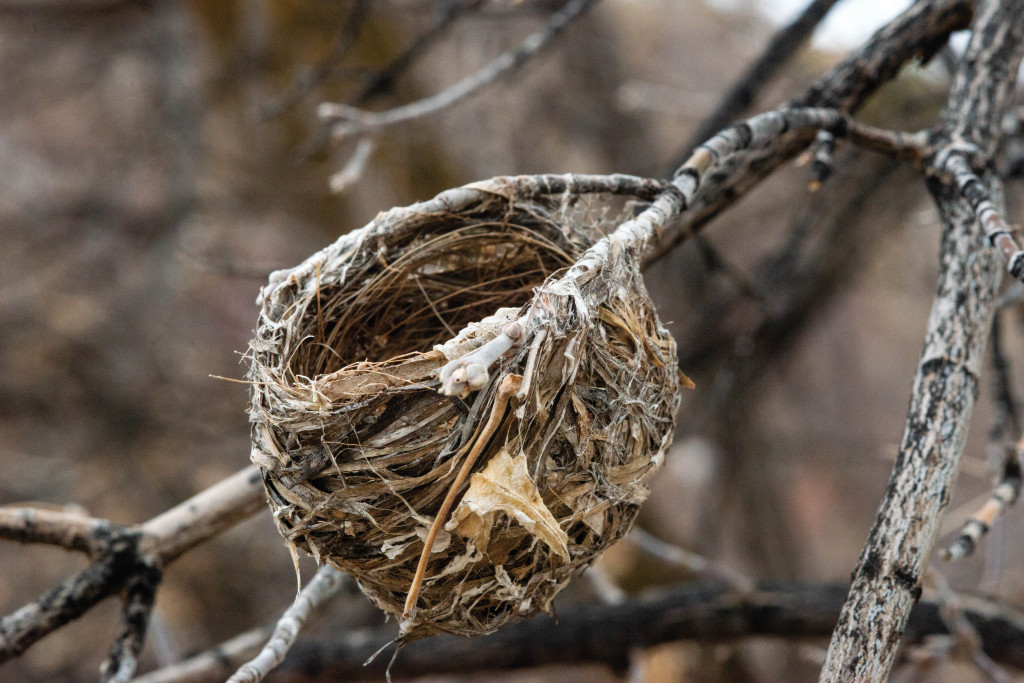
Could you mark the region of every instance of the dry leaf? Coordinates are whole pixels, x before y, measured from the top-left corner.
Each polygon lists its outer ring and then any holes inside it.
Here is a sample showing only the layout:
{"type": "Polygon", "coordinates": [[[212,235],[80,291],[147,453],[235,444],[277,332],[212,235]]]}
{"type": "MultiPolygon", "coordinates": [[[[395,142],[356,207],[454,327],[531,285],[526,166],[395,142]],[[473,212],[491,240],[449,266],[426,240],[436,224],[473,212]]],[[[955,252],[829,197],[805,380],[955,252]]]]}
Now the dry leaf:
{"type": "Polygon", "coordinates": [[[567,534],[560,528],[554,517],[543,501],[535,484],[529,475],[525,456],[521,454],[513,459],[503,448],[488,463],[482,472],[472,475],[469,488],[445,528],[449,531],[455,531],[465,538],[479,550],[486,550],[497,514],[502,511],[513,518],[565,560],[569,559],[567,534]]]}

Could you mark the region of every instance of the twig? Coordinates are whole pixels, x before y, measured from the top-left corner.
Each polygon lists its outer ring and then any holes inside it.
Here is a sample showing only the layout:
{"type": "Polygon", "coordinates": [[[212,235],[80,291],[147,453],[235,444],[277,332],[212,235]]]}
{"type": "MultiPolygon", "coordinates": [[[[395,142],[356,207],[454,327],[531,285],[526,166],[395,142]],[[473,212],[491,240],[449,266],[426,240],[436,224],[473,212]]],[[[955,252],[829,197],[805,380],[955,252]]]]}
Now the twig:
{"type": "Polygon", "coordinates": [[[935,585],[938,593],[939,613],[951,636],[951,644],[970,659],[993,683],[1010,683],[1012,678],[983,651],[983,639],[966,614],[960,597],[951,588],[943,575],[934,569],[929,569],[928,576],[935,585]]]}
{"type": "MultiPolygon", "coordinates": [[[[495,395],[490,415],[487,422],[481,430],[464,461],[438,511],[424,541],[424,546],[403,609],[403,619],[409,619],[414,611],[437,533],[444,524],[464,481],[500,423],[510,399],[520,390],[523,377],[509,374],[503,377],[495,395]]],[[[511,322],[507,328],[518,324],[511,322]]],[[[468,367],[481,367],[478,365],[471,365],[468,367]]]]}
{"type": "Polygon", "coordinates": [[[287,91],[274,100],[265,104],[261,109],[261,116],[265,119],[276,117],[302,100],[309,92],[329,79],[340,61],[345,57],[360,35],[368,14],[369,4],[368,0],[356,0],[339,32],[330,54],[317,65],[296,76],[287,91]]]}
{"type": "Polygon", "coordinates": [[[110,683],[128,683],[133,677],[138,667],[138,658],[143,646],[151,612],[163,573],[155,566],[145,566],[138,571],[128,580],[125,591],[122,629],[115,641],[108,657],[101,666],[101,680],[110,683]]]}
{"type": "Polygon", "coordinates": [[[819,131],[814,144],[807,152],[814,152],[810,155],[811,167],[811,181],[808,188],[813,192],[819,190],[824,182],[832,175],[834,168],[835,137],[830,131],[819,131]]]}
{"type": "MultiPolygon", "coordinates": [[[[733,83],[712,114],[706,117],[685,146],[687,157],[692,149],[739,117],[753,102],[757,94],[804,43],[838,0],[813,0],[795,20],[775,34],[758,59],[733,83]]],[[[685,159],[680,159],[674,167],[681,165],[685,159]]]]}
{"type": "Polygon", "coordinates": [[[859,146],[896,157],[922,161],[929,153],[928,134],[925,130],[912,133],[882,129],[859,122],[847,116],[843,135],[859,146]]]}
{"type": "Polygon", "coordinates": [[[275,625],[271,624],[249,630],[197,655],[134,678],[132,683],[201,683],[224,680],[250,659],[260,652],[263,646],[274,632],[275,625]]]}
{"type": "Polygon", "coordinates": [[[764,302],[767,294],[748,276],[726,258],[722,256],[719,252],[703,234],[699,234],[694,237],[696,245],[709,272],[720,272],[736,289],[743,296],[759,302],[764,302]]]}
{"type": "Polygon", "coordinates": [[[1010,275],[1019,281],[1024,282],[1024,251],[1018,243],[1013,231],[1006,222],[1001,211],[993,201],[991,195],[979,177],[974,173],[964,152],[958,150],[954,150],[944,157],[944,163],[937,164],[939,172],[949,172],[959,192],[969,203],[977,219],[984,229],[984,235],[990,246],[997,248],[1005,261],[1010,275]]]}
{"type": "Polygon", "coordinates": [[[373,132],[392,125],[425,116],[447,108],[478,91],[501,76],[519,69],[542,48],[559,35],[576,18],[596,4],[600,0],[571,0],[552,15],[545,26],[528,36],[519,47],[500,56],[475,73],[466,77],[444,91],[412,103],[381,112],[369,112],[346,105],[331,103],[322,103],[318,108],[319,117],[332,123],[332,133],[335,138],[344,138],[354,134],[373,132]]]}
{"type": "Polygon", "coordinates": [[[477,10],[483,4],[483,0],[462,0],[454,2],[449,2],[434,24],[417,37],[407,49],[372,77],[355,99],[355,105],[361,105],[386,92],[392,87],[396,79],[414,63],[431,45],[444,36],[447,32],[463,14],[477,10]]]}
{"type": "Polygon", "coordinates": [[[1001,473],[994,489],[980,509],[971,515],[950,547],[942,551],[943,558],[947,560],[957,559],[971,554],[982,537],[989,531],[993,524],[1020,495],[1022,480],[1021,465],[1024,446],[1024,437],[1019,438],[1016,446],[1010,448],[1006,442],[1009,434],[1021,435],[1021,427],[1010,381],[1008,362],[1003,352],[1000,319],[998,314],[993,317],[991,337],[991,353],[993,372],[993,391],[994,415],[989,434],[990,449],[1001,463],[1001,473]]]}
{"type": "MultiPolygon", "coordinates": [[[[1000,277],[995,252],[981,249],[982,228],[978,224],[972,204],[943,176],[933,171],[952,150],[971,144],[980,159],[989,158],[996,148],[1002,115],[1009,103],[1016,74],[1024,48],[1024,5],[982,2],[975,20],[971,42],[931,142],[937,153],[925,161],[932,172],[928,183],[944,223],[939,279],[913,389],[905,432],[887,491],[853,577],[851,591],[832,639],[821,677],[822,681],[856,680],[881,681],[888,675],[912,605],[920,596],[920,578],[931,553],[964,448],[1000,277]]],[[[998,179],[987,171],[984,182],[998,194],[998,179]]]]}
{"type": "Polygon", "coordinates": [[[258,683],[283,661],[305,623],[316,608],[335,595],[344,583],[345,575],[329,565],[324,565],[306,587],[302,589],[291,606],[287,609],[279,620],[270,639],[256,657],[241,667],[228,679],[228,683],[258,683]]]}
{"type": "Polygon", "coordinates": [[[1022,484],[1021,462],[1024,457],[1024,437],[1021,437],[1014,448],[1008,448],[1005,456],[999,481],[983,506],[971,515],[950,547],[941,551],[944,560],[955,560],[970,555],[983,535],[987,533],[997,518],[1003,515],[1010,506],[1014,504],[1020,495],[1022,484]]]}
{"type": "Polygon", "coordinates": [[[588,582],[601,603],[607,605],[616,605],[624,603],[627,598],[626,592],[619,586],[601,565],[592,565],[584,571],[583,576],[588,582]]]}
{"type": "Polygon", "coordinates": [[[369,159],[376,147],[376,143],[372,136],[366,135],[359,140],[353,153],[342,169],[331,176],[329,180],[329,188],[332,193],[340,193],[359,180],[363,173],[369,159]]]}
{"type": "MultiPolygon", "coordinates": [[[[974,2],[970,0],[920,0],[873,35],[867,43],[846,57],[827,74],[791,101],[793,107],[836,107],[845,112],[855,111],[877,88],[892,79],[908,60],[928,57],[946,44],[950,32],[968,27],[974,2]]],[[[734,155],[723,170],[707,182],[700,195],[692,202],[688,213],[662,233],[646,260],[647,264],[658,261],[753,188],[786,161],[800,153],[813,138],[814,130],[801,135],[777,139],[770,147],[755,153],[742,153],[734,155]]]]}

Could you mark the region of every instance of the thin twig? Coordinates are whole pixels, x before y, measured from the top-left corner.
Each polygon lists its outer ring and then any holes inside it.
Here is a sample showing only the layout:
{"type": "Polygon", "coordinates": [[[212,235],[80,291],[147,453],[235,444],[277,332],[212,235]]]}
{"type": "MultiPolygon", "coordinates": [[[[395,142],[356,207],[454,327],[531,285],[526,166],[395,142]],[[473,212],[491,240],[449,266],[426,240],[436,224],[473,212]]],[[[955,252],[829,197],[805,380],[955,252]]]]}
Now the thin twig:
{"type": "Polygon", "coordinates": [[[408,48],[371,78],[355,99],[355,104],[359,106],[388,91],[393,85],[398,77],[405,71],[436,42],[445,35],[458,19],[468,12],[476,11],[483,4],[483,0],[462,0],[454,2],[449,2],[433,25],[416,37],[408,48]]]}
{"type": "Polygon", "coordinates": [[[516,71],[526,63],[542,48],[558,36],[572,21],[596,4],[600,0],[571,0],[552,15],[545,26],[528,36],[519,47],[500,56],[472,75],[468,76],[442,92],[415,102],[381,112],[369,112],[346,105],[331,103],[322,103],[318,109],[319,117],[332,122],[332,133],[335,138],[343,138],[355,134],[373,132],[392,125],[432,114],[447,108],[478,91],[505,74],[516,71]]]}
{"type": "Polygon", "coordinates": [[[366,0],[356,0],[338,34],[330,54],[315,66],[309,68],[303,73],[296,76],[287,91],[261,108],[261,116],[265,119],[276,117],[302,100],[309,92],[329,79],[357,40],[365,24],[370,3],[366,0]]]}
{"type": "Polygon", "coordinates": [[[1024,457],[1024,437],[1020,438],[1015,447],[1006,449],[999,481],[982,507],[971,515],[952,544],[941,552],[944,560],[955,560],[968,556],[974,551],[981,538],[987,533],[998,518],[1003,515],[1010,506],[1014,504],[1020,495],[1022,484],[1021,462],[1024,457]]]}
{"type": "Polygon", "coordinates": [[[464,461],[438,511],[424,541],[424,546],[403,609],[403,618],[408,620],[414,611],[437,533],[444,524],[464,481],[500,423],[510,400],[520,389],[523,377],[517,375],[505,375],[495,394],[493,406],[487,422],[481,430],[464,461]]]}
{"type": "Polygon", "coordinates": [[[325,565],[301,591],[279,620],[269,640],[257,656],[242,666],[228,679],[228,683],[258,683],[283,661],[305,623],[317,608],[337,593],[344,583],[345,575],[329,565],[325,565]]]}
{"type": "Polygon", "coordinates": [[[329,180],[329,188],[332,193],[340,193],[358,181],[362,176],[368,161],[376,147],[376,143],[373,137],[365,134],[358,142],[355,149],[342,169],[331,176],[329,180]]]}
{"type": "Polygon", "coordinates": [[[961,598],[952,589],[943,575],[934,569],[929,569],[928,576],[935,585],[938,593],[939,613],[959,651],[968,657],[986,676],[993,683],[1011,683],[1012,679],[1007,672],[992,660],[983,650],[983,639],[966,614],[961,598]]]}
{"type": "Polygon", "coordinates": [[[957,149],[943,158],[945,162],[938,166],[940,172],[945,171],[952,175],[953,180],[960,194],[966,198],[983,228],[989,245],[998,249],[1006,263],[1009,274],[1014,278],[1024,283],[1024,251],[1018,242],[1014,232],[1005,220],[1003,213],[993,201],[990,193],[981,180],[972,170],[966,154],[957,149]]]}
{"type": "Polygon", "coordinates": [[[162,579],[162,573],[157,567],[149,566],[137,571],[127,583],[124,599],[122,628],[113,645],[110,654],[101,667],[101,679],[107,683],[128,683],[133,677],[138,668],[138,657],[142,649],[157,590],[162,579]]]}

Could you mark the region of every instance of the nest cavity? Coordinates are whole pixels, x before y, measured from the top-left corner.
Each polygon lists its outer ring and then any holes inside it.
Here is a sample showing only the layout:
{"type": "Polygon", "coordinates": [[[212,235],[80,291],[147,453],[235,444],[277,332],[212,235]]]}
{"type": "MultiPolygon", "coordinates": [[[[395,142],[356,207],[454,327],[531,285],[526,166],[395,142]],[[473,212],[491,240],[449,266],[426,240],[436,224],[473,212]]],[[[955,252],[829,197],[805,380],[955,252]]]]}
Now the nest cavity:
{"type": "Polygon", "coordinates": [[[261,468],[276,526],[290,544],[355,577],[363,591],[387,614],[401,615],[428,532],[468,452],[481,441],[482,451],[433,544],[415,611],[402,623],[404,639],[445,632],[469,635],[489,633],[515,618],[550,609],[551,600],[570,578],[628,531],[670,441],[681,382],[674,341],[660,323],[629,249],[601,239],[609,222],[587,210],[462,187],[417,206],[392,210],[291,270],[276,273],[261,295],[262,309],[251,353],[253,461],[261,468]],[[463,398],[439,394],[438,370],[494,338],[513,319],[523,323],[523,338],[491,368],[485,387],[463,398]],[[519,392],[505,406],[497,388],[507,375],[515,375],[519,392]],[[482,434],[494,412],[496,428],[482,434]]]}

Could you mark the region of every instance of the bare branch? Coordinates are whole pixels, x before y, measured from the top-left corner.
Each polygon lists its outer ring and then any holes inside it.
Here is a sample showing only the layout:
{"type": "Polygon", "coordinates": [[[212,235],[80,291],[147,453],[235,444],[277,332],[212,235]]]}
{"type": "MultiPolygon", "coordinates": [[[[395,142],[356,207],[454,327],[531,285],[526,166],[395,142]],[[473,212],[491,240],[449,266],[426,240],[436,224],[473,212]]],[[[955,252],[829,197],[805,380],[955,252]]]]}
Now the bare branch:
{"type": "MultiPolygon", "coordinates": [[[[932,143],[937,152],[925,162],[932,173],[929,184],[943,221],[939,282],[928,323],[924,348],[913,387],[907,425],[887,492],[854,574],[850,595],[837,625],[821,677],[822,681],[858,680],[881,681],[887,676],[913,604],[920,596],[920,580],[933,548],[959,464],[975,399],[1000,276],[997,255],[983,246],[984,231],[969,200],[939,170],[951,152],[970,144],[977,153],[975,159],[989,159],[999,139],[1001,119],[1014,85],[1014,79],[1024,48],[1024,6],[1019,4],[981,3],[970,44],[932,143]],[[877,609],[880,600],[887,608],[877,609]]],[[[985,172],[984,182],[993,197],[1001,196],[995,173],[985,172]]]]}
{"type": "Polygon", "coordinates": [[[142,649],[157,590],[162,579],[162,573],[157,567],[147,566],[139,570],[128,580],[125,590],[122,628],[112,647],[110,655],[101,667],[101,677],[103,681],[111,683],[128,683],[133,677],[138,667],[138,657],[142,649]]]}
{"type": "Polygon", "coordinates": [[[392,125],[425,116],[447,108],[478,91],[505,74],[516,71],[526,63],[541,49],[559,35],[572,21],[596,4],[600,0],[571,0],[552,15],[545,26],[528,36],[519,47],[500,56],[475,73],[465,78],[442,92],[406,105],[380,112],[371,112],[340,104],[322,103],[317,110],[321,118],[333,122],[332,133],[335,138],[344,138],[354,134],[373,132],[392,125]]]}
{"type": "Polygon", "coordinates": [[[119,527],[106,520],[93,518],[77,513],[27,507],[0,507],[0,540],[55,545],[70,550],[82,552],[92,555],[96,553],[102,544],[101,539],[119,527]]]}
{"type": "Polygon", "coordinates": [[[661,540],[639,527],[634,527],[626,537],[644,551],[663,561],[686,569],[699,577],[718,582],[743,592],[752,591],[755,584],[753,580],[735,569],[661,540]]]}
{"type": "Polygon", "coordinates": [[[344,583],[345,575],[330,566],[323,566],[305,588],[297,595],[294,602],[284,613],[278,622],[270,639],[256,657],[241,667],[228,679],[229,683],[258,683],[283,661],[310,615],[322,604],[337,593],[344,583]]]}
{"type": "MultiPolygon", "coordinates": [[[[699,144],[740,117],[753,102],[759,90],[764,87],[806,41],[838,0],[812,0],[795,20],[775,34],[760,56],[732,85],[713,113],[706,117],[685,147],[687,156],[699,144]]],[[[680,165],[686,160],[682,157],[676,165],[680,165]]]]}
{"type": "Polygon", "coordinates": [[[337,68],[338,64],[347,54],[358,38],[365,24],[369,6],[368,0],[356,0],[340,30],[330,54],[318,64],[309,68],[303,73],[296,76],[287,91],[261,108],[261,117],[268,119],[279,115],[302,100],[310,91],[327,81],[337,68]]]}
{"type": "Polygon", "coordinates": [[[263,486],[259,471],[251,467],[246,468],[219,482],[166,512],[141,525],[140,551],[149,556],[151,561],[163,567],[191,548],[228,529],[262,509],[265,503],[263,486]]]}
{"type": "MultiPolygon", "coordinates": [[[[845,112],[855,111],[872,93],[895,76],[906,62],[915,58],[927,59],[944,45],[952,31],[966,28],[970,21],[974,3],[970,0],[919,0],[875,34],[864,46],[849,55],[826,75],[791,102],[793,107],[836,107],[845,112]]],[[[780,138],[766,149],[734,155],[707,183],[691,205],[689,212],[662,234],[647,260],[649,264],[660,259],[757,185],[783,163],[800,153],[816,134],[812,130],[799,135],[780,138]]]]}
{"type": "MultiPolygon", "coordinates": [[[[759,583],[753,593],[740,593],[717,585],[693,584],[667,591],[650,591],[618,605],[564,605],[558,609],[558,620],[543,616],[513,625],[487,637],[471,639],[441,636],[405,645],[392,667],[392,674],[422,675],[445,673],[498,671],[563,662],[592,662],[625,668],[634,651],[679,640],[697,640],[703,643],[731,642],[738,638],[761,635],[793,639],[821,637],[831,631],[839,612],[845,587],[834,585],[777,584],[759,583]]],[[[299,641],[277,673],[285,680],[320,681],[353,680],[380,680],[388,663],[379,660],[362,667],[367,658],[393,638],[391,631],[353,631],[324,639],[299,641]]],[[[992,659],[1019,667],[1023,661],[1024,616],[991,602],[962,598],[963,613],[981,637],[985,651],[992,659]]],[[[929,634],[948,632],[935,601],[924,601],[913,609],[908,634],[913,642],[929,634]]]]}
{"type": "Polygon", "coordinates": [[[998,518],[1003,515],[1010,506],[1014,504],[1020,495],[1022,484],[1021,462],[1024,457],[1024,437],[1022,437],[1014,448],[1008,449],[1004,459],[1000,478],[988,499],[981,508],[971,515],[950,547],[942,551],[942,555],[945,560],[955,560],[971,554],[982,537],[987,533],[998,518]]]}
{"type": "Polygon", "coordinates": [[[108,523],[96,525],[98,534],[93,537],[95,559],[89,566],[47,591],[38,599],[0,620],[0,663],[19,655],[41,638],[82,615],[103,599],[129,588],[129,597],[125,617],[126,625],[111,661],[118,671],[125,661],[125,671],[134,666],[134,658],[141,646],[145,628],[139,629],[136,615],[148,609],[146,592],[164,567],[189,549],[233,526],[262,508],[264,497],[259,472],[249,466],[139,527],[124,527],[108,523]]]}

